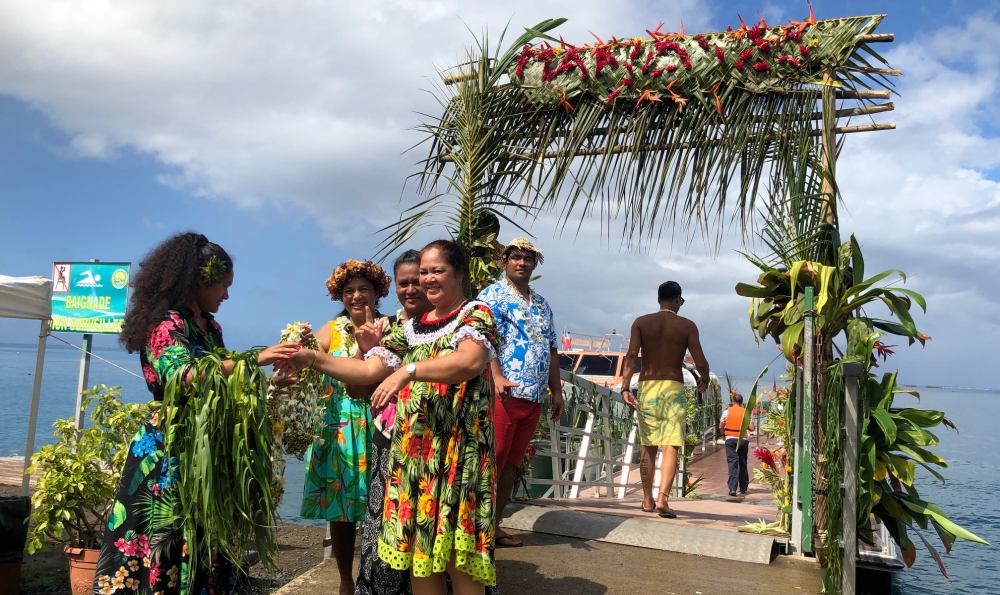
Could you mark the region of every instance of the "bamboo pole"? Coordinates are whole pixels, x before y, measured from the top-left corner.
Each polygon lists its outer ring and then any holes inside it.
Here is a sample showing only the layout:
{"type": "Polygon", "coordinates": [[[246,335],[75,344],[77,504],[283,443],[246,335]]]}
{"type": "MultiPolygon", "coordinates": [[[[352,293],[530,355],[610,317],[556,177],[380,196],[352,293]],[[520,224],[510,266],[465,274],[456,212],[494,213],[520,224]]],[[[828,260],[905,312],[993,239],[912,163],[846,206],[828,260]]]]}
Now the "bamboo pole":
{"type": "Polygon", "coordinates": [[[827,70],[823,77],[824,83],[822,91],[822,118],[823,124],[819,132],[822,137],[822,155],[823,177],[821,189],[821,193],[825,198],[820,218],[827,224],[837,228],[837,211],[835,181],[836,149],[836,130],[835,90],[836,74],[831,70],[827,70]]]}
{"type": "Polygon", "coordinates": [[[890,99],[890,91],[886,89],[887,90],[859,90],[853,91],[841,90],[837,90],[835,96],[838,99],[890,99]]]}
{"type": "Polygon", "coordinates": [[[893,69],[866,67],[847,67],[844,69],[854,72],[858,72],[870,74],[876,74],[888,76],[900,76],[901,70],[893,69]]]}
{"type": "Polygon", "coordinates": [[[859,39],[860,42],[865,43],[885,43],[894,41],[894,33],[879,33],[877,34],[870,34],[862,35],[859,39]]]}
{"type": "MultiPolygon", "coordinates": [[[[685,142],[642,145],[638,146],[618,145],[610,148],[600,147],[581,149],[573,152],[573,156],[592,156],[606,154],[616,154],[635,151],[645,152],[650,151],[685,150],[716,146],[731,142],[733,139],[715,139],[709,141],[689,143],[685,142]]],[[[833,130],[837,134],[847,134],[876,131],[893,130],[897,127],[894,123],[876,124],[838,127],[833,130]]],[[[540,158],[544,159],[559,158],[567,156],[567,150],[545,152],[540,158]]],[[[762,137],[751,137],[748,142],[765,142],[777,140],[778,135],[766,135],[762,137]]],[[[511,157],[519,159],[539,159],[539,156],[530,154],[519,154],[511,157]]],[[[438,161],[444,163],[453,162],[453,158],[449,155],[439,155],[438,161]]],[[[809,136],[822,136],[823,130],[813,130],[808,133],[809,136]]]]}

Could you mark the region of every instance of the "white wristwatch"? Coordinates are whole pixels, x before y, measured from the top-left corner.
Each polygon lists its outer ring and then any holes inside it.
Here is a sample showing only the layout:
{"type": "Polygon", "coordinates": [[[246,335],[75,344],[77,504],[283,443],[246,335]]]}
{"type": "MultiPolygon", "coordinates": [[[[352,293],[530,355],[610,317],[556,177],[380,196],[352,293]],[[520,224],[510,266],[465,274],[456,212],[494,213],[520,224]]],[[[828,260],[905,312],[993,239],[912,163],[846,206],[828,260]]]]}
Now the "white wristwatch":
{"type": "Polygon", "coordinates": [[[411,381],[415,381],[416,367],[415,363],[409,363],[405,368],[408,374],[411,381]]]}

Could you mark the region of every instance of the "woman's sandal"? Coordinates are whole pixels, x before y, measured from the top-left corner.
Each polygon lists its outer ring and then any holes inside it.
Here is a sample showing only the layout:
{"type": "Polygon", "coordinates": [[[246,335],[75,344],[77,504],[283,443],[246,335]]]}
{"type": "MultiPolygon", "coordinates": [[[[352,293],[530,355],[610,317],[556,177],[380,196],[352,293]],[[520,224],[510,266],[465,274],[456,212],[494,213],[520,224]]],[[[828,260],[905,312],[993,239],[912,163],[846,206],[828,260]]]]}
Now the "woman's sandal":
{"type": "Polygon", "coordinates": [[[657,512],[655,505],[652,507],[647,509],[641,505],[640,507],[643,513],[652,513],[657,512]]]}

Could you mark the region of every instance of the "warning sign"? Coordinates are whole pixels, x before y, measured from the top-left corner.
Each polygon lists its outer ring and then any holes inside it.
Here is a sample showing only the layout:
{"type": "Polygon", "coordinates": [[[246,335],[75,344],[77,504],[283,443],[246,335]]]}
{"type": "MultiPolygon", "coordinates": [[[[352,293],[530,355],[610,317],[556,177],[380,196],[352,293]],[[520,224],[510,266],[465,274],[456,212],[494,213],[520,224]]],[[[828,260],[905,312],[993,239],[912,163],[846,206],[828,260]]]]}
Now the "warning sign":
{"type": "Polygon", "coordinates": [[[70,332],[100,334],[120,334],[128,296],[130,263],[79,262],[75,263],[53,263],[53,289],[51,330],[59,332],[70,332]]]}

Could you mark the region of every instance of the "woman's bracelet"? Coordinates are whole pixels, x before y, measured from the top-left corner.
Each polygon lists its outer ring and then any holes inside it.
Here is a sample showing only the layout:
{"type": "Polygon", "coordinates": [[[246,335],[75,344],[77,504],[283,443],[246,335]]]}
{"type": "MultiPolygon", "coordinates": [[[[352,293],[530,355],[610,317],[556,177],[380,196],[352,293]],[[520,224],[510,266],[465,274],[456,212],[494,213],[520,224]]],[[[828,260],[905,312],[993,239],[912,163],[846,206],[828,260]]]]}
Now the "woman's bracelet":
{"type": "Polygon", "coordinates": [[[308,368],[312,369],[316,362],[318,358],[318,350],[312,350],[313,354],[313,357],[311,362],[308,367],[308,368]]]}

